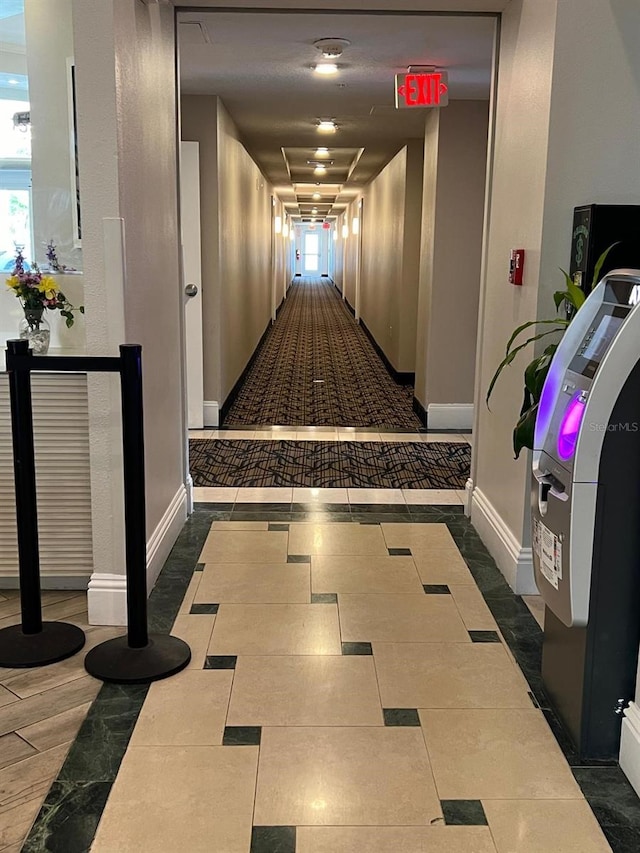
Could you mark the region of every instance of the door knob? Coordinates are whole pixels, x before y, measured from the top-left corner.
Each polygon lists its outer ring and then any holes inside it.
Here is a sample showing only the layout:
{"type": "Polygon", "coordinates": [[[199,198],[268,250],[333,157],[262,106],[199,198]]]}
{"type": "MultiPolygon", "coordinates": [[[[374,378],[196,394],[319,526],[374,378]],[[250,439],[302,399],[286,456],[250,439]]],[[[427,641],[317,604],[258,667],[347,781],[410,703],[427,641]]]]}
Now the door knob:
{"type": "Polygon", "coordinates": [[[185,294],[189,297],[195,297],[198,293],[198,289],[197,285],[190,283],[185,286],[185,294]]]}

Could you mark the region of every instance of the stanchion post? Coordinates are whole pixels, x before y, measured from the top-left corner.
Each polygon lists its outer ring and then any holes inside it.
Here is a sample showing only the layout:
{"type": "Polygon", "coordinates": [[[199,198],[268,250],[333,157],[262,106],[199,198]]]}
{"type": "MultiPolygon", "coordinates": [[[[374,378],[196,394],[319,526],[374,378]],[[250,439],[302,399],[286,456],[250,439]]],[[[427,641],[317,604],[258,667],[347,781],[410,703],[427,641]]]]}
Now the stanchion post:
{"type": "Polygon", "coordinates": [[[26,340],[12,340],[7,342],[6,362],[10,392],[14,471],[21,610],[21,625],[13,625],[0,630],[0,666],[12,668],[44,666],[70,657],[84,646],[85,634],[78,626],[62,622],[42,622],[35,461],[31,384],[31,351],[26,340]]]}
{"type": "Polygon", "coordinates": [[[15,356],[32,357],[27,340],[12,340],[7,343],[8,376],[10,397],[16,510],[17,541],[18,547],[22,629],[24,634],[36,634],[42,630],[41,602],[35,460],[31,384],[30,371],[12,368],[12,361],[15,356]]]}
{"type": "Polygon", "coordinates": [[[105,642],[92,649],[85,658],[85,669],[93,676],[112,683],[146,683],[165,678],[178,672],[187,666],[191,658],[190,647],[179,638],[163,634],[148,634],[147,620],[145,478],[144,461],[144,438],[141,349],[140,345],[120,345],[121,400],[122,404],[124,496],[125,514],[125,551],[126,563],[128,634],[105,642]]]}
{"type": "Polygon", "coordinates": [[[130,648],[142,648],[148,644],[147,615],[145,478],[144,461],[144,438],[141,345],[121,345],[120,349],[123,452],[125,536],[125,546],[127,589],[128,640],[130,648]]]}

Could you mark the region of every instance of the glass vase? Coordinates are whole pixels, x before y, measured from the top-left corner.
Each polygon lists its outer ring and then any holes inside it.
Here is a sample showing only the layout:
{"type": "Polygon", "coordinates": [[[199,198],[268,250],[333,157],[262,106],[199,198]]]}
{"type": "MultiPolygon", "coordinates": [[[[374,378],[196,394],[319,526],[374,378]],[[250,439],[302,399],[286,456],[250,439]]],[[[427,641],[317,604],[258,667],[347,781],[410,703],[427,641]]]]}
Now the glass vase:
{"type": "Polygon", "coordinates": [[[48,321],[44,315],[45,309],[41,308],[32,309],[24,308],[24,318],[20,320],[19,329],[19,338],[29,340],[29,347],[37,355],[45,355],[48,351],[50,343],[50,326],[48,321]]]}

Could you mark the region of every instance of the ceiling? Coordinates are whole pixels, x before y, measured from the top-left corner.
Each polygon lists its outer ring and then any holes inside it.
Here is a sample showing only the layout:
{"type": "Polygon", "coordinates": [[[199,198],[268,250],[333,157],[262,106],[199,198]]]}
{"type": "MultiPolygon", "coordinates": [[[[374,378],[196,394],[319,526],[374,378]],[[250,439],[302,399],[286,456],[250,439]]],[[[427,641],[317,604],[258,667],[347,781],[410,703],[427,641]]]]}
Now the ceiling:
{"type": "Polygon", "coordinates": [[[495,19],[491,17],[360,14],[202,11],[179,12],[180,77],[182,93],[219,95],[238,127],[243,142],[291,213],[309,215],[314,204],[319,216],[338,215],[364,185],[370,181],[409,139],[424,137],[425,110],[396,110],[394,103],[394,74],[405,72],[410,65],[431,65],[448,70],[450,99],[485,99],[489,98],[495,19]],[[338,60],[339,74],[323,78],[313,72],[312,65],[323,58],[313,43],[323,37],[343,37],[351,42],[338,60]],[[328,147],[327,167],[323,175],[314,172],[318,146],[328,147]],[[317,129],[319,119],[334,119],[339,130],[332,134],[320,134],[317,129]],[[322,196],[320,200],[311,199],[314,191],[322,196]]]}

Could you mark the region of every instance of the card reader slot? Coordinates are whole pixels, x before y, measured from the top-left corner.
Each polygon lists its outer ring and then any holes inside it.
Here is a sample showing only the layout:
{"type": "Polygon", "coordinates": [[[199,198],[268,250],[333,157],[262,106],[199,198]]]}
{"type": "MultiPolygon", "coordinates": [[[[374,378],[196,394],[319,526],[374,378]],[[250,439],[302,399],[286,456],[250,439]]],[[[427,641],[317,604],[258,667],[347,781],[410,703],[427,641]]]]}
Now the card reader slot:
{"type": "Polygon", "coordinates": [[[561,501],[568,501],[568,495],[564,485],[559,479],[549,472],[542,472],[536,471],[534,474],[538,482],[539,487],[538,502],[540,512],[542,516],[546,515],[548,504],[548,498],[549,494],[561,501]]]}

